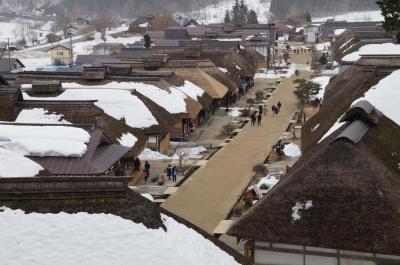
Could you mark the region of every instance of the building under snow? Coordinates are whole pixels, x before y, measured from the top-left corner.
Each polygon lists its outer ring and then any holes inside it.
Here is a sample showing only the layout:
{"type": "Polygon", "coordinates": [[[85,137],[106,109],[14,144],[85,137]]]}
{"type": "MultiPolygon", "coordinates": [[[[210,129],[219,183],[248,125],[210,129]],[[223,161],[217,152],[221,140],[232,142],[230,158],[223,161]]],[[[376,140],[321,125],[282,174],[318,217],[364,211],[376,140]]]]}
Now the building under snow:
{"type": "Polygon", "coordinates": [[[367,101],[359,101],[342,118],[340,127],[319,144],[304,154],[287,176],[280,181],[263,199],[234,223],[227,233],[247,242],[244,255],[254,260],[255,264],[317,265],[346,264],[371,265],[400,263],[400,222],[400,202],[398,197],[400,170],[399,171],[400,149],[398,138],[400,131],[399,125],[387,117],[367,101]]]}

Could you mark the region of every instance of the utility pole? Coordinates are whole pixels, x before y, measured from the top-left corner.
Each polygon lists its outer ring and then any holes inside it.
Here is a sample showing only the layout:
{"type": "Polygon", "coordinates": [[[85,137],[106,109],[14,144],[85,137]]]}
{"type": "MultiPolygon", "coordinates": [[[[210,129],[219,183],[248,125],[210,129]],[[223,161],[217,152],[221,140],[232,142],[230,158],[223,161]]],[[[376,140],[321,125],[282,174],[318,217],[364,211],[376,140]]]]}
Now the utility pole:
{"type": "Polygon", "coordinates": [[[11,62],[10,47],[10,40],[8,37],[8,45],[7,43],[8,49],[8,58],[9,66],[9,70],[11,70],[11,62]]]}

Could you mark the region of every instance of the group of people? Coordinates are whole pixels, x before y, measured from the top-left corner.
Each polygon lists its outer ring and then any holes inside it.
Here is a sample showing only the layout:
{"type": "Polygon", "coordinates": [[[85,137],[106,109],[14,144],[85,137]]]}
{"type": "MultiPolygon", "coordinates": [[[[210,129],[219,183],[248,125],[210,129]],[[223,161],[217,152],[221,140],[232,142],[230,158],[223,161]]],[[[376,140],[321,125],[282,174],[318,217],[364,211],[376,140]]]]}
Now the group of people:
{"type": "Polygon", "coordinates": [[[282,105],[282,103],[280,101],[276,104],[278,105],[274,105],[271,107],[273,115],[278,115],[281,109],[282,105]]]}
{"type": "Polygon", "coordinates": [[[268,111],[265,105],[259,105],[258,111],[253,112],[253,114],[251,116],[251,125],[255,127],[256,121],[258,125],[261,125],[262,117],[262,116],[267,114],[268,111]]]}
{"type": "Polygon", "coordinates": [[[177,167],[174,165],[173,167],[169,164],[166,170],[167,176],[169,181],[170,180],[171,180],[172,177],[172,181],[175,182],[177,181],[177,167]]]}
{"type": "Polygon", "coordinates": [[[295,76],[298,77],[300,76],[300,71],[299,70],[295,70],[295,76]]]}

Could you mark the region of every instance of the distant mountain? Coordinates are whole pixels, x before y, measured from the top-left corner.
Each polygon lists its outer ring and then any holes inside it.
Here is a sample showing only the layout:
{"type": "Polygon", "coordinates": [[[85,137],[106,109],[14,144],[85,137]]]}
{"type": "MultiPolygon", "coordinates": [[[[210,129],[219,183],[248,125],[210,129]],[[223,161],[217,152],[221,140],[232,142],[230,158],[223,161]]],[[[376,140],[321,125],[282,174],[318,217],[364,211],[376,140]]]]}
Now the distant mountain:
{"type": "Polygon", "coordinates": [[[288,16],[306,12],[308,11],[314,17],[320,17],[329,16],[345,12],[358,11],[377,10],[379,9],[375,2],[377,0],[272,0],[270,11],[273,13],[276,18],[284,18],[288,16]]]}

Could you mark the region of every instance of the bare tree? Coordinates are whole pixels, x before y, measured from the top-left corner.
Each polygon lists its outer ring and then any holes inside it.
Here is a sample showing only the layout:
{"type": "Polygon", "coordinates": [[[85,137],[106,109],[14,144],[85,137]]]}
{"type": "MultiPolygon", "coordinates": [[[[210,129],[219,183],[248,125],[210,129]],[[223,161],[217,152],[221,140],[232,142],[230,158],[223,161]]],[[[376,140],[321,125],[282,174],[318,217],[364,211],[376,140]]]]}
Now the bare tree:
{"type": "Polygon", "coordinates": [[[182,146],[178,147],[175,154],[177,155],[179,160],[179,165],[181,169],[182,167],[183,160],[187,158],[189,154],[189,151],[185,148],[183,147],[185,146],[182,146]]]}
{"type": "Polygon", "coordinates": [[[114,26],[116,25],[116,22],[113,16],[109,14],[99,14],[92,20],[90,24],[99,32],[105,31],[105,30],[109,29],[109,30],[114,26]]]}

